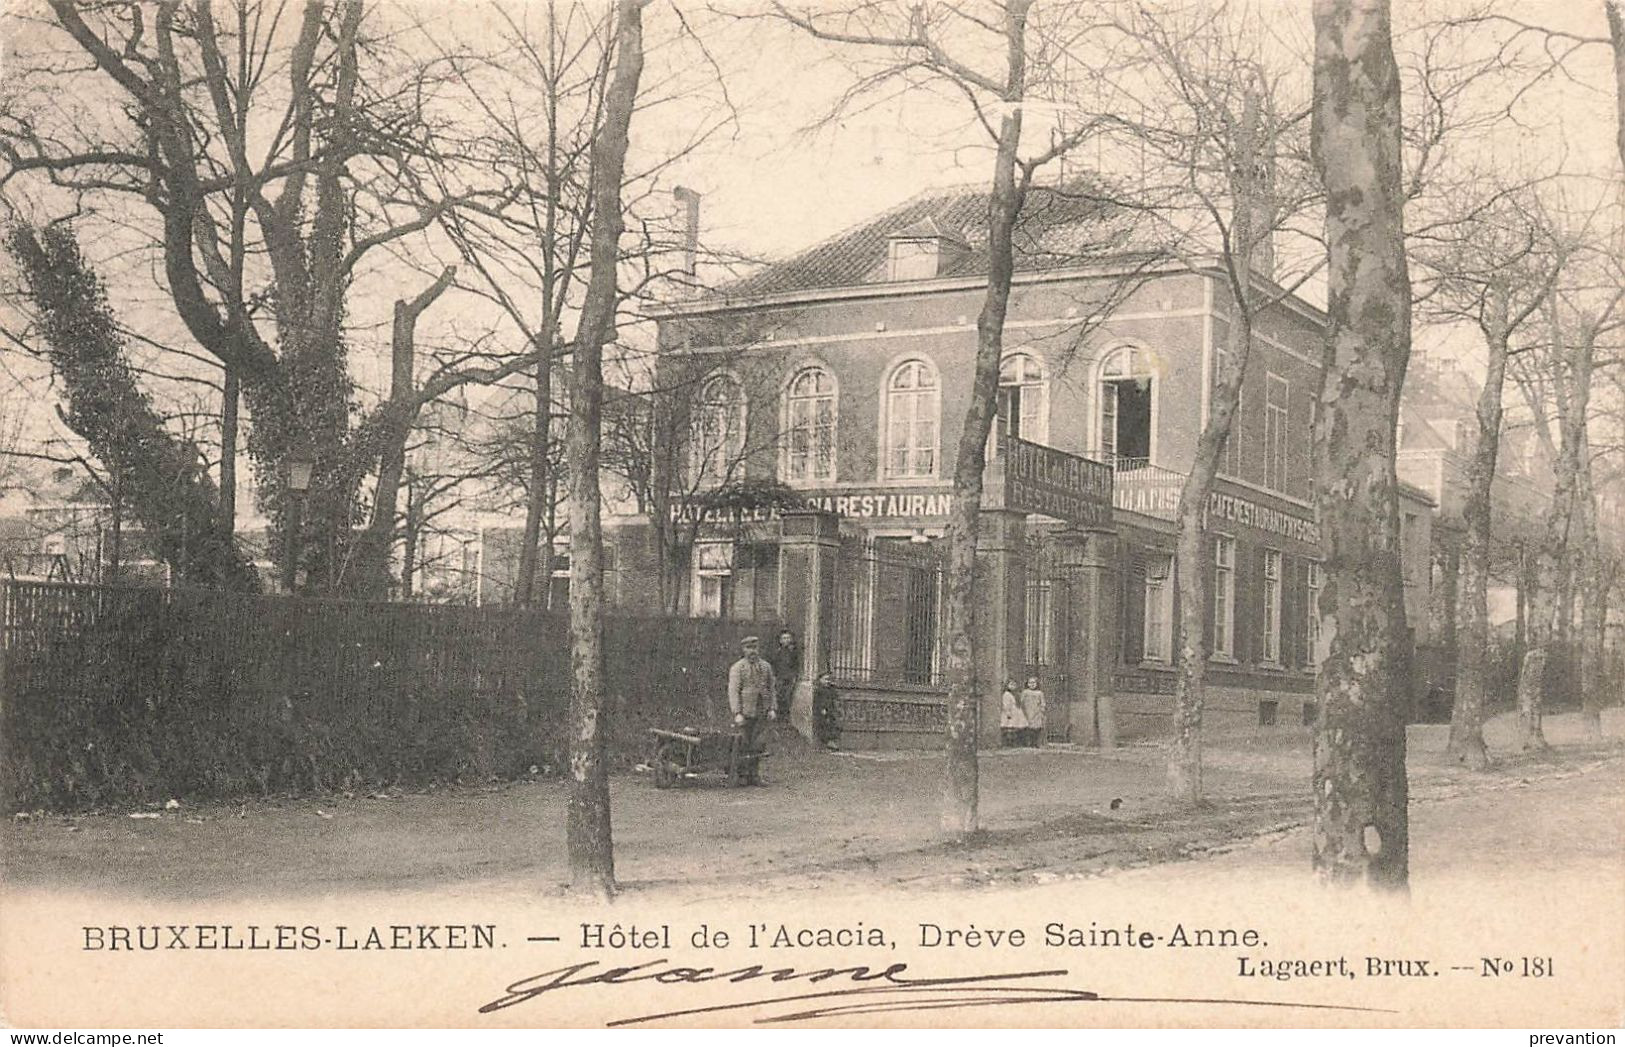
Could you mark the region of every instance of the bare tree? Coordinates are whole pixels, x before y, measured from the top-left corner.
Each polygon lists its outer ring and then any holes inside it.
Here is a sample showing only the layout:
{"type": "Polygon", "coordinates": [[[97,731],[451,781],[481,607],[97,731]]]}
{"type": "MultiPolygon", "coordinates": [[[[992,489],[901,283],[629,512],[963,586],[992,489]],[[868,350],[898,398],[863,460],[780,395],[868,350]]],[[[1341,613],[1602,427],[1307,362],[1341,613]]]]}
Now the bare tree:
{"type": "Polygon", "coordinates": [[[1313,155],[1325,189],[1330,331],[1326,342],[1322,412],[1314,439],[1316,502],[1327,560],[1329,601],[1335,606],[1336,634],[1320,672],[1314,752],[1314,867],[1329,882],[1403,890],[1408,884],[1408,833],[1405,729],[1407,688],[1394,448],[1399,398],[1410,353],[1411,292],[1404,243],[1399,73],[1393,53],[1387,0],[1315,0],[1313,155]]]}
{"type": "Polygon", "coordinates": [[[1129,133],[1146,154],[1140,185],[1119,206],[1139,207],[1167,228],[1162,246],[1197,270],[1217,258],[1230,307],[1224,346],[1217,352],[1208,412],[1178,502],[1177,580],[1180,615],[1175,684],[1175,737],[1168,765],[1169,789],[1175,797],[1193,805],[1203,799],[1201,732],[1208,652],[1205,634],[1207,546],[1206,509],[1223,454],[1233,430],[1258,318],[1277,306],[1324,266],[1323,252],[1287,272],[1277,268],[1276,238],[1305,216],[1320,192],[1307,159],[1308,100],[1289,97],[1290,69],[1270,68],[1256,26],[1240,29],[1226,22],[1230,12],[1222,6],[1189,12],[1176,8],[1140,11],[1120,24],[1145,61],[1129,65],[1136,90],[1123,92],[1143,103],[1140,117],[1123,117],[1129,133]]]}
{"type": "Polygon", "coordinates": [[[1592,248],[1547,291],[1539,312],[1547,337],[1519,362],[1514,374],[1535,419],[1537,431],[1554,459],[1551,499],[1545,517],[1542,541],[1533,556],[1526,639],[1518,676],[1519,743],[1524,750],[1547,748],[1542,722],[1547,670],[1555,638],[1566,633],[1572,605],[1563,598],[1564,580],[1575,576],[1577,562],[1585,556],[1590,534],[1574,534],[1576,525],[1587,532],[1591,493],[1588,429],[1594,375],[1604,339],[1625,325],[1625,273],[1612,250],[1592,248]]]}
{"type": "Polygon", "coordinates": [[[1424,317],[1442,323],[1471,323],[1481,333],[1485,354],[1485,373],[1475,406],[1477,432],[1467,470],[1456,621],[1457,683],[1447,752],[1460,763],[1478,770],[1489,764],[1482,731],[1488,679],[1488,588],[1492,555],[1492,494],[1498,468],[1503,416],[1502,402],[1508,364],[1525,324],[1536,317],[1573,250],[1545,223],[1533,194],[1491,186],[1487,192],[1458,196],[1454,216],[1440,218],[1414,237],[1417,258],[1428,275],[1418,293],[1424,317]]]}
{"type": "Polygon", "coordinates": [[[623,227],[621,194],[629,136],[643,68],[643,0],[617,0],[613,75],[604,99],[604,120],[591,149],[591,184],[593,203],[590,273],[575,341],[568,452],[571,475],[571,555],[570,620],[572,683],[570,709],[570,746],[571,788],[567,818],[567,841],[573,889],[606,896],[615,890],[604,711],[604,598],[600,491],[601,413],[603,398],[603,348],[613,337],[620,271],[619,242],[623,227]]]}
{"type": "MultiPolygon", "coordinates": [[[[468,201],[443,197],[426,204],[412,193],[424,169],[444,159],[424,107],[440,75],[426,63],[395,60],[386,38],[368,32],[359,0],[307,3],[290,41],[273,8],[241,2],[228,25],[217,24],[210,2],[84,5],[54,0],[48,23],[30,24],[18,76],[63,84],[48,55],[64,40],[91,65],[72,74],[79,90],[119,102],[88,122],[50,108],[48,96],[38,113],[8,111],[0,131],[9,182],[20,175],[49,180],[77,207],[89,201],[121,222],[150,207],[168,300],[193,340],[223,365],[253,415],[247,448],[257,463],[261,492],[273,517],[284,511],[286,461],[310,453],[316,462],[308,512],[318,539],[304,548],[311,577],[325,586],[342,586],[361,486],[389,441],[403,439],[402,427],[377,416],[397,412],[386,406],[355,424],[354,380],[350,371],[347,309],[358,281],[378,277],[371,259],[428,229],[443,211],[468,201]]],[[[461,380],[489,380],[483,369],[461,380]]]]}
{"type": "Polygon", "coordinates": [[[795,11],[775,2],[776,14],[817,39],[856,50],[876,63],[860,75],[851,98],[891,82],[911,83],[924,74],[966,98],[977,124],[993,147],[987,222],[988,283],[977,321],[977,339],[970,393],[958,438],[953,477],[953,506],[947,525],[945,624],[947,707],[942,828],[963,835],[978,829],[979,768],[977,760],[978,660],[971,620],[976,599],[975,554],[988,437],[995,417],[1004,326],[1015,267],[1013,233],[1036,172],[1100,133],[1106,122],[1075,103],[1090,66],[1080,59],[1082,44],[1095,22],[1071,9],[1047,9],[1034,15],[1032,0],[1002,0],[988,16],[947,3],[903,6],[863,3],[844,8],[795,11]],[[1025,106],[1040,99],[1029,89],[1035,81],[1063,88],[1061,102],[1065,117],[1055,122],[1042,146],[1022,155],[1025,106]],[[1044,63],[1035,70],[1028,63],[1034,54],[1044,63]],[[1071,68],[1073,83],[1062,74],[1071,68]]]}
{"type": "MultiPolygon", "coordinates": [[[[525,516],[515,595],[521,605],[544,599],[549,554],[547,493],[559,486],[549,478],[551,436],[547,424],[554,402],[554,369],[571,349],[561,333],[582,304],[593,233],[589,151],[605,120],[604,99],[610,82],[613,18],[608,6],[570,1],[494,6],[487,11],[497,30],[468,45],[430,41],[451,68],[473,123],[459,132],[465,158],[436,171],[436,181],[423,187],[425,203],[486,184],[492,199],[441,211],[438,225],[470,276],[465,289],[493,304],[536,354],[535,367],[526,373],[533,396],[525,516]]],[[[692,281],[680,249],[689,235],[662,189],[663,176],[733,120],[723,92],[710,116],[667,126],[692,132],[629,169],[620,196],[630,219],[620,247],[622,268],[616,312],[624,315],[657,290],[692,281]]],[[[709,56],[681,18],[645,44],[661,59],[651,83],[644,83],[635,107],[643,120],[657,118],[669,103],[689,103],[705,88],[709,56]]]]}

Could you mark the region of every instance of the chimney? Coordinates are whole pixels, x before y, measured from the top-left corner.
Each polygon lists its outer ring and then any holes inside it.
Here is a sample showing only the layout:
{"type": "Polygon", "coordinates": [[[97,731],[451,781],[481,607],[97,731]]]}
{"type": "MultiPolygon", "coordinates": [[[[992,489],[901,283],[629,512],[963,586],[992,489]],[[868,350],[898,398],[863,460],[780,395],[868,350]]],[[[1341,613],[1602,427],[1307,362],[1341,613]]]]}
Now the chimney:
{"type": "Polygon", "coordinates": [[[1265,111],[1263,86],[1256,81],[1246,89],[1238,134],[1239,155],[1235,158],[1239,169],[1234,175],[1241,198],[1237,203],[1248,210],[1246,227],[1254,244],[1252,251],[1252,269],[1269,279],[1275,275],[1274,243],[1276,158],[1272,114],[1265,111]]]}
{"type": "Polygon", "coordinates": [[[683,273],[689,278],[686,282],[690,289],[694,288],[697,269],[697,258],[699,235],[699,219],[701,194],[684,186],[677,186],[672,191],[674,200],[685,209],[685,216],[683,250],[683,273]]]}

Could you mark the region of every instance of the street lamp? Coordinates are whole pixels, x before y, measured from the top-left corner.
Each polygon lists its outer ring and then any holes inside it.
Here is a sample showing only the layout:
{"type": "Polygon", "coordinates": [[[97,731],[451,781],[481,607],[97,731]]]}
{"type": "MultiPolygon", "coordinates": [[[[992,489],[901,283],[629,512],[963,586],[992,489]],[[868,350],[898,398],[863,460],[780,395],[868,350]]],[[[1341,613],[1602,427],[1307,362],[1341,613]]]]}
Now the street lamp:
{"type": "Polygon", "coordinates": [[[300,546],[303,501],[310,484],[315,464],[308,456],[295,452],[287,459],[287,488],[289,499],[285,515],[284,592],[293,594],[296,585],[300,546]]]}

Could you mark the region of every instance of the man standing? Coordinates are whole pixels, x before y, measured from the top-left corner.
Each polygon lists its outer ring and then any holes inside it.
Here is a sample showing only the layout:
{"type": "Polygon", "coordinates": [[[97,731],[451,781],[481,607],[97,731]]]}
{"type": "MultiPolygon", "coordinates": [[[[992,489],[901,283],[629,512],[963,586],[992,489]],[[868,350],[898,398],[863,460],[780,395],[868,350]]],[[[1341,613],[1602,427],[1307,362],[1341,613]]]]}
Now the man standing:
{"type": "Polygon", "coordinates": [[[730,666],[728,684],[728,698],[734,724],[743,735],[744,746],[747,751],[755,751],[758,747],[757,740],[760,718],[764,713],[770,718],[774,716],[774,674],[771,665],[761,657],[759,638],[749,635],[741,643],[743,656],[730,666]]]}
{"type": "Polygon", "coordinates": [[[775,645],[766,657],[773,671],[775,682],[776,716],[779,721],[789,723],[792,701],[800,674],[802,654],[793,632],[787,628],[779,630],[775,645]]]}

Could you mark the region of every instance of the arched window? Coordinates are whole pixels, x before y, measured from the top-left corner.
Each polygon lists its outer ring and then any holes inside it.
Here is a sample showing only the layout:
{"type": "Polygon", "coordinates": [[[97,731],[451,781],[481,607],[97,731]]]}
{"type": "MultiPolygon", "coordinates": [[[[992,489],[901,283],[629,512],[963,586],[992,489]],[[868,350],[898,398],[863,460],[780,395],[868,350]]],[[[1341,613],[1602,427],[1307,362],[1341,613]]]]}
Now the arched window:
{"type": "Polygon", "coordinates": [[[1153,417],[1155,372],[1152,359],[1145,351],[1125,345],[1114,350],[1102,360],[1099,378],[1099,414],[1098,447],[1104,458],[1122,468],[1132,468],[1149,464],[1152,454],[1153,417]]]}
{"type": "Polygon", "coordinates": [[[886,478],[930,477],[936,475],[938,464],[940,393],[938,377],[931,365],[924,360],[915,359],[902,362],[893,369],[886,383],[884,430],[885,436],[884,474],[886,478]]]}
{"type": "Polygon", "coordinates": [[[1001,361],[999,384],[999,417],[1004,433],[1034,442],[1048,443],[1048,423],[1047,384],[1041,360],[1027,353],[1013,353],[1001,361]]]}
{"type": "Polygon", "coordinates": [[[746,434],[746,403],[739,379],[725,372],[712,377],[703,385],[693,427],[690,460],[695,480],[702,484],[720,484],[734,478],[741,468],[746,434]]]}
{"type": "Polygon", "coordinates": [[[832,373],[820,366],[809,366],[796,373],[785,389],[782,476],[788,482],[833,481],[835,477],[836,445],[836,382],[832,373]]]}

